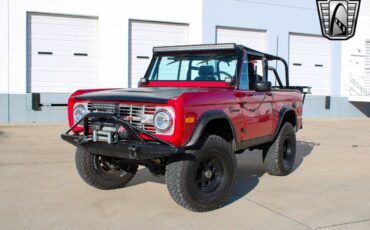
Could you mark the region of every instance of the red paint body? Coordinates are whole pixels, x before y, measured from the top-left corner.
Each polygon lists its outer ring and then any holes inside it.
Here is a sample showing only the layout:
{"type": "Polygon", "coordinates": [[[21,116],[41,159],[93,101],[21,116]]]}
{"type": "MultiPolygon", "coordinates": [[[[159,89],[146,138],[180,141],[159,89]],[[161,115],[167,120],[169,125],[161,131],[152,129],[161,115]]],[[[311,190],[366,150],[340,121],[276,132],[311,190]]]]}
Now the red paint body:
{"type": "MultiPolygon", "coordinates": [[[[295,103],[295,111],[297,119],[297,128],[302,127],[302,96],[299,91],[291,90],[278,90],[264,93],[251,90],[240,90],[223,82],[201,82],[160,81],[156,82],[150,82],[146,85],[141,87],[185,87],[198,88],[200,91],[190,92],[185,92],[174,98],[169,99],[166,105],[174,107],[175,113],[174,134],[169,136],[163,135],[156,135],[160,138],[171,143],[177,147],[183,147],[187,142],[192,134],[197,121],[203,113],[212,110],[223,110],[231,120],[236,134],[235,141],[239,143],[246,140],[272,135],[277,127],[279,119],[279,113],[282,107],[286,105],[291,106],[295,103]],[[185,124],[185,117],[195,117],[195,122],[190,124],[185,124]],[[243,128],[248,132],[242,132],[243,128]]],[[[69,125],[73,126],[73,108],[76,101],[74,97],[84,93],[96,91],[107,90],[108,89],[95,89],[91,90],[79,90],[72,94],[69,100],[68,107],[69,125]]],[[[122,101],[117,103],[155,105],[151,103],[135,103],[122,101]]],[[[77,127],[72,131],[77,132],[82,132],[82,127],[77,127]]],[[[156,105],[163,106],[163,104],[154,104],[156,105]]]]}

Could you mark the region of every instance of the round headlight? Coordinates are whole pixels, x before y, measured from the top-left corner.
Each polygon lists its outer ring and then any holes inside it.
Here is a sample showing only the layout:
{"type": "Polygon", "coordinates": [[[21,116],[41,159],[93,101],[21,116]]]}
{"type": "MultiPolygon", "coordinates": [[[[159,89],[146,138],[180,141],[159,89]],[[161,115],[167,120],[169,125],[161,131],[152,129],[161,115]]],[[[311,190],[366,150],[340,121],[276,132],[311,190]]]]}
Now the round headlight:
{"type": "Polygon", "coordinates": [[[73,116],[74,114],[74,121],[75,123],[79,121],[83,116],[87,114],[87,110],[85,106],[81,104],[80,104],[76,106],[75,105],[73,116]]]}
{"type": "Polygon", "coordinates": [[[156,128],[157,129],[162,132],[168,131],[172,126],[173,122],[173,119],[171,114],[166,110],[158,110],[155,115],[154,118],[154,124],[156,128]]]}

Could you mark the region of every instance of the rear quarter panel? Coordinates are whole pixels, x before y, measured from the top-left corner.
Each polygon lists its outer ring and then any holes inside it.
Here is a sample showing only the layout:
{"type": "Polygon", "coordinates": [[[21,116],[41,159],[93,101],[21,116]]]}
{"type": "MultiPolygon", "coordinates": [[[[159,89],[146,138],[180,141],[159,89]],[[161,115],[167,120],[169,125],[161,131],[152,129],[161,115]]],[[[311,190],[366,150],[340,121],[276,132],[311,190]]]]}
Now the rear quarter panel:
{"type": "Polygon", "coordinates": [[[281,112],[284,107],[289,107],[293,108],[296,114],[297,120],[297,129],[301,128],[302,124],[303,101],[303,97],[299,91],[291,90],[275,90],[277,91],[273,91],[273,97],[272,101],[273,107],[273,112],[272,116],[273,122],[273,130],[276,130],[280,117],[280,110],[281,112]]]}

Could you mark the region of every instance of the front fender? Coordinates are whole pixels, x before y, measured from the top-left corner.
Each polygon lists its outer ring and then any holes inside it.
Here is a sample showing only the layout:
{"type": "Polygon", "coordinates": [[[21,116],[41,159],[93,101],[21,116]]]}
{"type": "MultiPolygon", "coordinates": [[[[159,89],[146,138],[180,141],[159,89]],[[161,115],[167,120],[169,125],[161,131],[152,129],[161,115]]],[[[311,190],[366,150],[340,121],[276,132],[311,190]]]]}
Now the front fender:
{"type": "Polygon", "coordinates": [[[189,139],[185,145],[184,148],[189,148],[197,144],[202,135],[205,128],[210,121],[217,119],[226,119],[228,122],[231,128],[234,139],[236,137],[234,127],[230,119],[224,111],[220,110],[211,110],[213,111],[208,111],[202,114],[198,120],[192,133],[189,139]]]}

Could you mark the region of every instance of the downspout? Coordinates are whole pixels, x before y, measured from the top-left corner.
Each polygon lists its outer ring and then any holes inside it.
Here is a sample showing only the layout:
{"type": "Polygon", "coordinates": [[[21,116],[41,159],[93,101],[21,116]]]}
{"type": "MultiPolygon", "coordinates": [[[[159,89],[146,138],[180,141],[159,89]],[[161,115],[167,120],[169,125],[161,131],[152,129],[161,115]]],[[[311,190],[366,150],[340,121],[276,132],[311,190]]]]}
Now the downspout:
{"type": "Polygon", "coordinates": [[[8,108],[7,113],[8,111],[7,118],[8,123],[10,123],[10,59],[9,61],[10,53],[10,18],[9,13],[10,15],[10,0],[8,0],[7,3],[7,65],[8,73],[7,85],[8,89],[7,100],[7,104],[8,108]]]}

